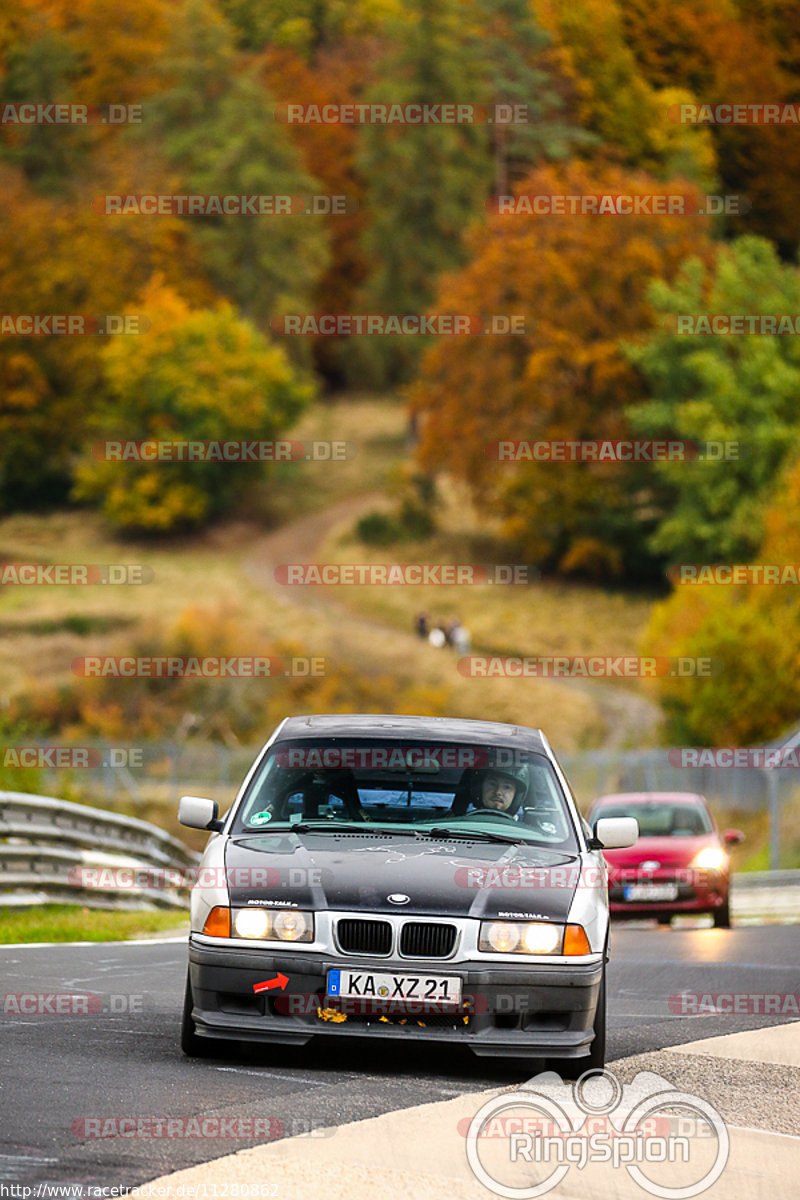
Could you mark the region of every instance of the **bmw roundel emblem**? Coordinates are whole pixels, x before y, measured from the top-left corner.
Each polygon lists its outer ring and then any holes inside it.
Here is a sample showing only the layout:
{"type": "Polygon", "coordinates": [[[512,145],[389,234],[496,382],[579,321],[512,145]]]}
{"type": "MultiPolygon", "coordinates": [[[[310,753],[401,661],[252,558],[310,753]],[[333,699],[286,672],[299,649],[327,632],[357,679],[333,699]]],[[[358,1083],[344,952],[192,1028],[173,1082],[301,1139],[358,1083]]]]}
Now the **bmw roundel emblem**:
{"type": "Polygon", "coordinates": [[[401,893],[392,893],[386,898],[390,903],[398,905],[404,905],[410,902],[410,897],[401,893]]]}

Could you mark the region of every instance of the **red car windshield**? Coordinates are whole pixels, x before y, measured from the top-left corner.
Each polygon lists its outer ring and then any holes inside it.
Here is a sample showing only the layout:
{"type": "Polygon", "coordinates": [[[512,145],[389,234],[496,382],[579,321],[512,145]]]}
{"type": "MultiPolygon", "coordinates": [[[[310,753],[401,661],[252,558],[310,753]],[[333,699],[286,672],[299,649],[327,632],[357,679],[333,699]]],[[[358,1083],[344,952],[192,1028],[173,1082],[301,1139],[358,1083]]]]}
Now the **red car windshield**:
{"type": "Polygon", "coordinates": [[[616,817],[634,817],[638,820],[640,837],[682,837],[700,836],[714,832],[708,812],[702,806],[683,803],[654,802],[643,804],[625,804],[603,805],[592,813],[592,822],[599,818],[616,817]]]}

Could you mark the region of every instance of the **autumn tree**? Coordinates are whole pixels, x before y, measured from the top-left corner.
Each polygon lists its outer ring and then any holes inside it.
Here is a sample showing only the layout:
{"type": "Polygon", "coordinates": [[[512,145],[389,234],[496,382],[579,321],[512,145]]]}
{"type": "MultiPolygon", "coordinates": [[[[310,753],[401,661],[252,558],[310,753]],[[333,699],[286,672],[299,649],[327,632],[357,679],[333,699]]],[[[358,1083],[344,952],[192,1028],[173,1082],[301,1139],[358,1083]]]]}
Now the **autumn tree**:
{"type": "MultiPolygon", "coordinates": [[[[797,56],[797,12],[780,11],[779,5],[736,3],[732,0],[686,0],[678,6],[670,0],[627,0],[622,8],[626,38],[646,79],[655,87],[678,86],[689,90],[702,105],[795,102],[800,92],[800,63],[797,56]]],[[[721,124],[709,126],[719,165],[720,191],[747,196],[753,208],[744,215],[729,217],[728,225],[734,233],[754,232],[777,242],[783,256],[793,260],[800,237],[800,148],[796,125],[721,124]]]]}
{"type": "MultiPolygon", "coordinates": [[[[638,337],[652,327],[656,315],[647,298],[647,281],[653,277],[672,278],[688,252],[709,253],[708,228],[701,216],[639,215],[497,215],[471,238],[472,262],[459,274],[448,277],[442,287],[437,307],[451,312],[513,314],[525,319],[523,335],[442,337],[426,356],[410,397],[422,424],[421,459],[427,469],[448,471],[470,482],[481,505],[505,518],[507,531],[525,556],[548,568],[635,577],[654,572],[655,563],[645,544],[663,487],[649,464],[493,462],[489,447],[498,440],[615,439],[631,434],[625,408],[644,393],[644,381],[619,348],[621,339],[638,337]]],[[[524,182],[520,193],[581,195],[604,193],[633,195],[695,194],[686,182],[664,185],[645,175],[608,167],[590,172],[584,164],[540,168],[524,182]]]]}
{"type": "Polygon", "coordinates": [[[716,178],[716,158],[710,134],[707,129],[684,126],[669,120],[671,106],[694,99],[690,89],[677,83],[678,77],[659,79],[657,85],[641,70],[634,53],[626,41],[623,16],[626,6],[614,0],[542,0],[536,11],[555,41],[554,56],[563,74],[573,82],[574,93],[568,114],[596,137],[595,155],[651,172],[660,178],[685,177],[710,190],[716,178]]]}
{"type": "MultiPolygon", "coordinates": [[[[94,421],[98,434],[117,441],[154,439],[172,441],[272,440],[292,422],[311,398],[312,388],[295,374],[282,347],[273,345],[224,303],[213,309],[194,311],[173,291],[154,280],[140,300],[153,325],[146,338],[124,337],[108,344],[103,355],[109,402],[94,421]]],[[[157,532],[196,526],[225,511],[250,483],[264,476],[264,462],[184,461],[121,461],[88,452],[77,472],[76,499],[98,502],[103,514],[123,529],[157,532]]]]}
{"type": "MultiPolygon", "coordinates": [[[[777,737],[796,721],[800,703],[800,675],[796,633],[800,623],[800,592],[796,582],[769,584],[756,582],[740,585],[683,583],[670,597],[655,608],[644,645],[649,653],[712,658],[714,670],[710,677],[685,680],[663,678],[660,682],[661,702],[668,719],[667,733],[678,745],[754,745],[777,737]]],[[[794,458],[773,492],[763,520],[764,538],[753,563],[774,566],[800,564],[800,465],[794,458]]]]}

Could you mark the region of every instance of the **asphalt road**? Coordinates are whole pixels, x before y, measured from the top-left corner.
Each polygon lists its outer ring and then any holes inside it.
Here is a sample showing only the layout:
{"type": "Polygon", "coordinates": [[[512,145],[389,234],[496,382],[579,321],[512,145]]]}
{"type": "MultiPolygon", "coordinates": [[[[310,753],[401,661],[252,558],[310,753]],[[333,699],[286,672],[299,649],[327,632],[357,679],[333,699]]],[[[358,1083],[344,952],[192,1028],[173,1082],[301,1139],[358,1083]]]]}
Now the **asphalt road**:
{"type": "MultiPolygon", "coordinates": [[[[460,1049],[352,1042],[326,1047],[321,1040],[303,1048],[236,1048],[228,1059],[186,1060],[179,1051],[178,1036],[186,960],[185,943],[164,942],[38,947],[0,947],[0,976],[4,997],[0,1051],[0,1184],[77,1183],[105,1188],[129,1188],[171,1171],[239,1150],[266,1139],[86,1136],[86,1118],[219,1116],[278,1119],[288,1135],[489,1088],[512,1085],[534,1075],[537,1065],[476,1058],[460,1049]],[[9,995],[87,993],[96,994],[99,1012],[59,1014],[51,997],[37,1013],[16,1012],[9,995]]],[[[609,978],[609,1061],[705,1037],[784,1022],[788,1016],[691,1014],[692,997],[718,993],[800,993],[796,926],[770,925],[729,930],[614,927],[609,978]]]]}

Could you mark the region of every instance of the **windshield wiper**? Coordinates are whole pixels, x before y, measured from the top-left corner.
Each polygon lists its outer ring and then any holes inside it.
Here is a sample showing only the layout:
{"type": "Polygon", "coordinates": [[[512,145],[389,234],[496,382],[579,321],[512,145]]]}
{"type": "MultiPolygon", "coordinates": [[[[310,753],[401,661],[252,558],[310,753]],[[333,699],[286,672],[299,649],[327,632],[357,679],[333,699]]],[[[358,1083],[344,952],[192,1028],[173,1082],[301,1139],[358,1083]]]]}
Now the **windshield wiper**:
{"type": "Polygon", "coordinates": [[[459,839],[482,840],[511,844],[522,844],[526,839],[486,830],[462,829],[453,829],[446,827],[435,827],[421,832],[428,836],[444,839],[453,838],[459,839]]]}

